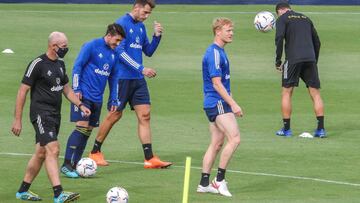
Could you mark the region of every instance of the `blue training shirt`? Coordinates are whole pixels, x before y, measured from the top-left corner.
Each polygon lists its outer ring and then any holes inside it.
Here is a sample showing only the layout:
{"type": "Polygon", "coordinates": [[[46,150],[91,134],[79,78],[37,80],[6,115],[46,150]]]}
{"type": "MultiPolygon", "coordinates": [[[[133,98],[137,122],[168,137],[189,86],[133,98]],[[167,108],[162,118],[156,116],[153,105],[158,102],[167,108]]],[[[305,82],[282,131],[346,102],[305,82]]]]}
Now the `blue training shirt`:
{"type": "Polygon", "coordinates": [[[73,90],[76,92],[81,92],[84,98],[94,102],[103,102],[103,96],[107,81],[109,81],[110,91],[110,100],[116,100],[117,96],[117,81],[115,77],[115,64],[117,60],[117,55],[115,51],[108,46],[103,38],[98,38],[84,44],[81,49],[79,54],[76,60],[72,71],[73,83],[73,90]]]}
{"type": "Polygon", "coordinates": [[[154,36],[150,44],[147,36],[145,27],[143,23],[134,20],[129,13],[128,13],[116,20],[116,23],[122,26],[125,31],[126,35],[126,39],[124,39],[116,49],[119,55],[120,62],[116,63],[117,71],[117,75],[118,79],[140,79],[144,78],[142,71],[144,69],[142,55],[142,51],[147,56],[151,57],[157,48],[160,42],[161,36],[158,37],[154,36]]]}
{"type": "Polygon", "coordinates": [[[203,82],[204,102],[203,101],[204,108],[212,108],[216,106],[218,101],[220,100],[224,101],[222,98],[214,88],[211,78],[216,77],[221,77],[222,84],[230,95],[230,75],[229,62],[226,54],[224,49],[215,44],[211,44],[207,49],[204,55],[202,63],[203,78],[203,82]]]}

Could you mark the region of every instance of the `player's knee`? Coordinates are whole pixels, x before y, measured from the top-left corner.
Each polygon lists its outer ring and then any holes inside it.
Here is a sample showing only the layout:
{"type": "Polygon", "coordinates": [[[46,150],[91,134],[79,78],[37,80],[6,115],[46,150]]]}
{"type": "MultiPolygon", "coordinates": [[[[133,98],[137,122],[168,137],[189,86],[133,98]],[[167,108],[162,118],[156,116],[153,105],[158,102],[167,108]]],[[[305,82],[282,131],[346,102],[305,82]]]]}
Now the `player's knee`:
{"type": "Polygon", "coordinates": [[[231,135],[231,140],[228,141],[230,142],[234,145],[236,146],[240,145],[241,140],[240,137],[240,133],[239,132],[235,133],[232,137],[231,135]]]}
{"type": "Polygon", "coordinates": [[[114,111],[116,112],[111,112],[108,117],[107,119],[109,122],[113,124],[117,122],[122,116],[122,112],[120,111],[114,111]]]}
{"type": "Polygon", "coordinates": [[[45,160],[46,155],[46,151],[44,150],[38,150],[35,155],[36,155],[36,158],[40,160],[45,160]]]}
{"type": "Polygon", "coordinates": [[[139,116],[138,120],[139,118],[139,122],[149,122],[150,120],[150,112],[145,112],[147,113],[143,113],[139,116]]]}
{"type": "Polygon", "coordinates": [[[293,92],[293,88],[284,88],[283,87],[282,96],[291,96],[293,92]]]}
{"type": "Polygon", "coordinates": [[[53,146],[47,149],[49,150],[46,150],[46,156],[54,157],[58,157],[60,153],[60,150],[58,146],[53,146]]]}
{"type": "Polygon", "coordinates": [[[222,141],[221,143],[217,143],[215,146],[215,150],[217,154],[222,148],[223,144],[223,143],[222,141]]]}

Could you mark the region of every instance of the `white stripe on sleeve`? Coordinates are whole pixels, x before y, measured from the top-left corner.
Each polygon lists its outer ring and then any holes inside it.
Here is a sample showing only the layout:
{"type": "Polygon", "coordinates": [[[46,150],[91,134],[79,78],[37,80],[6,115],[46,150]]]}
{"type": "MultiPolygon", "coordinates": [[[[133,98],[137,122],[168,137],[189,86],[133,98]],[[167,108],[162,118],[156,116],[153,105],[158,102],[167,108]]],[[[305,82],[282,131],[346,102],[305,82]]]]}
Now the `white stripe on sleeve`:
{"type": "Polygon", "coordinates": [[[129,56],[124,52],[120,54],[128,63],[134,67],[134,68],[139,69],[140,65],[136,62],[129,56]]]}
{"type": "Polygon", "coordinates": [[[79,75],[78,74],[74,74],[73,79],[73,88],[76,90],[78,88],[79,84],[79,75]]]}
{"type": "Polygon", "coordinates": [[[215,65],[216,69],[220,69],[220,55],[218,50],[216,49],[214,49],[214,57],[215,65]]]}
{"type": "Polygon", "coordinates": [[[42,59],[40,58],[36,58],[35,61],[34,59],[32,63],[31,63],[25,76],[27,77],[31,77],[30,76],[34,68],[38,62],[42,61],[42,59]]]}

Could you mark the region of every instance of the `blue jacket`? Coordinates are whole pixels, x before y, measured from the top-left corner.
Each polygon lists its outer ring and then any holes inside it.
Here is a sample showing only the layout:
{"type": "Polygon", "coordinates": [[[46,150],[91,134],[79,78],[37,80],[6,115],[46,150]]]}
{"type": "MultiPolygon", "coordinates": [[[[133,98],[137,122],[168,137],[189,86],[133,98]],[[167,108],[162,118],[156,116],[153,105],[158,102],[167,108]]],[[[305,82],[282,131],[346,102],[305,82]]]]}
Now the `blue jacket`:
{"type": "Polygon", "coordinates": [[[117,71],[117,75],[118,79],[140,79],[144,78],[142,71],[144,69],[142,56],[142,52],[147,56],[151,57],[157,48],[160,42],[161,36],[158,37],[154,36],[150,44],[146,32],[146,28],[142,22],[138,22],[133,19],[130,14],[126,14],[120,18],[115,22],[122,26],[125,31],[126,35],[126,39],[124,39],[116,49],[119,55],[119,63],[116,63],[117,71]]]}
{"type": "Polygon", "coordinates": [[[108,46],[105,42],[104,38],[98,38],[84,44],[74,64],[72,73],[73,81],[73,90],[76,92],[81,92],[84,98],[94,102],[102,102],[103,98],[104,91],[106,86],[106,82],[109,81],[110,93],[110,100],[117,100],[117,81],[115,77],[115,64],[117,60],[117,55],[115,51],[108,46]]]}

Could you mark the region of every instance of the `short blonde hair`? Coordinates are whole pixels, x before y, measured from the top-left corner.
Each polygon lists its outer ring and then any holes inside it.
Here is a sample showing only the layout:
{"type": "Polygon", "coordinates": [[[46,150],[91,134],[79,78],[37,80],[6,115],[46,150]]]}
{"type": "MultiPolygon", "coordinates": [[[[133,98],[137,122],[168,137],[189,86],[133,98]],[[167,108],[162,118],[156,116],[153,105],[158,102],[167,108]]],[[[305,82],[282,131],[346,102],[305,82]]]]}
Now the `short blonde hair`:
{"type": "Polygon", "coordinates": [[[232,25],[232,27],[234,23],[233,23],[231,19],[224,17],[218,17],[213,20],[212,27],[214,35],[216,34],[216,30],[220,29],[225,25],[232,25]]]}

